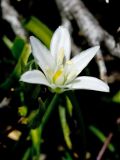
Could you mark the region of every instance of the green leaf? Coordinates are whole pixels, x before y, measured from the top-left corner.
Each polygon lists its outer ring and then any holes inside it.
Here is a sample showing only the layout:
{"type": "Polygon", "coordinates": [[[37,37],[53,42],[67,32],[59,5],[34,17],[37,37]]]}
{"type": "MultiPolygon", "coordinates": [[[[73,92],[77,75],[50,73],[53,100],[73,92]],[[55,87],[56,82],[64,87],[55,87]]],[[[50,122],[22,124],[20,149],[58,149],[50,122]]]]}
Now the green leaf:
{"type": "Polygon", "coordinates": [[[116,103],[120,103],[120,91],[119,91],[113,96],[112,101],[116,103]]]}
{"type": "Polygon", "coordinates": [[[10,88],[13,83],[15,79],[19,79],[20,75],[23,73],[25,66],[27,63],[29,56],[31,52],[31,48],[29,44],[25,43],[27,44],[25,44],[20,57],[13,71],[10,75],[5,81],[6,82],[3,82],[0,86],[0,88],[6,89],[10,88]]]}
{"type": "Polygon", "coordinates": [[[40,105],[39,109],[36,110],[31,112],[29,116],[28,115],[28,119],[29,127],[31,128],[35,128],[41,126],[39,127],[43,129],[49,118],[52,113],[52,110],[53,112],[55,105],[56,107],[56,103],[58,103],[58,100],[59,94],[55,94],[53,98],[52,99],[51,101],[51,96],[48,97],[45,101],[46,102],[42,102],[42,100],[39,101],[40,105]]]}
{"type": "Polygon", "coordinates": [[[66,117],[66,112],[64,111],[66,111],[64,107],[60,106],[59,107],[59,112],[60,120],[62,128],[63,134],[66,144],[69,149],[72,149],[72,145],[70,137],[70,129],[67,122],[66,117]]]}
{"type": "Polygon", "coordinates": [[[39,128],[35,128],[37,129],[31,129],[30,132],[32,142],[33,146],[32,145],[33,152],[34,150],[33,156],[39,157],[40,151],[40,146],[41,138],[39,130],[39,128]]]}
{"type": "Polygon", "coordinates": [[[68,112],[71,117],[72,115],[72,111],[73,107],[71,102],[68,96],[66,96],[66,100],[68,112]]]}
{"type": "Polygon", "coordinates": [[[35,154],[39,156],[40,154],[41,145],[42,133],[45,126],[48,121],[48,120],[52,113],[56,105],[57,102],[58,104],[59,96],[58,94],[55,94],[53,98],[52,97],[52,101],[48,104],[50,105],[47,105],[46,112],[45,111],[43,118],[42,116],[41,124],[40,122],[39,127],[31,130],[31,137],[33,145],[33,147],[32,147],[35,152],[36,152],[35,154]]]}
{"type": "Polygon", "coordinates": [[[46,106],[48,106],[48,99],[44,102],[43,103],[42,99],[38,98],[39,102],[39,108],[35,110],[34,110],[29,114],[28,119],[28,123],[30,128],[36,128],[40,126],[42,118],[43,118],[45,111],[46,106]]]}
{"type": "Polygon", "coordinates": [[[79,103],[76,97],[76,93],[75,95],[74,91],[69,92],[68,90],[67,95],[69,98],[74,108],[74,116],[77,123],[75,124],[78,126],[80,133],[79,131],[80,138],[79,138],[77,143],[82,146],[82,151],[79,156],[80,156],[80,159],[85,159],[86,151],[86,137],[85,128],[85,124],[84,122],[82,113],[81,108],[79,104],[80,104],[80,100],[79,98],[79,103]]]}
{"type": "Polygon", "coordinates": [[[28,111],[27,106],[22,106],[18,108],[18,112],[20,115],[21,116],[26,116],[28,111]]]}
{"type": "Polygon", "coordinates": [[[14,72],[15,72],[17,77],[19,78],[22,73],[23,73],[25,66],[27,63],[29,56],[31,52],[31,48],[29,44],[26,43],[24,46],[23,50],[22,51],[21,55],[17,64],[14,72]]]}
{"type": "Polygon", "coordinates": [[[18,60],[21,54],[25,44],[25,40],[19,37],[16,37],[13,43],[7,36],[4,36],[3,39],[3,41],[5,44],[10,50],[13,56],[16,60],[18,60]]]}
{"type": "Polygon", "coordinates": [[[71,156],[67,151],[65,154],[65,158],[62,159],[66,160],[73,160],[71,156]]]}
{"type": "Polygon", "coordinates": [[[20,99],[22,104],[24,104],[24,94],[21,90],[20,95],[20,99]]]}
{"type": "Polygon", "coordinates": [[[30,158],[31,152],[31,148],[28,148],[25,152],[22,158],[22,160],[28,160],[30,158]]]}
{"type": "Polygon", "coordinates": [[[12,46],[13,46],[13,42],[6,36],[3,36],[3,41],[7,47],[11,50],[12,46]]]}
{"type": "Polygon", "coordinates": [[[48,27],[39,20],[37,18],[33,17],[31,17],[29,21],[24,23],[25,24],[23,24],[25,28],[37,37],[49,48],[50,44],[50,41],[53,33],[52,32],[48,27]]]}
{"type": "MultiPolygon", "coordinates": [[[[100,141],[104,143],[106,139],[106,137],[99,129],[94,126],[90,126],[89,128],[91,132],[95,135],[97,136],[95,137],[98,137],[100,141]]],[[[111,142],[108,146],[108,148],[111,152],[115,152],[115,148],[111,142]]]]}
{"type": "Polygon", "coordinates": [[[11,51],[15,59],[18,60],[20,56],[20,54],[21,54],[25,44],[25,40],[21,39],[23,38],[17,37],[16,37],[13,43],[13,46],[11,47],[11,51]]]}

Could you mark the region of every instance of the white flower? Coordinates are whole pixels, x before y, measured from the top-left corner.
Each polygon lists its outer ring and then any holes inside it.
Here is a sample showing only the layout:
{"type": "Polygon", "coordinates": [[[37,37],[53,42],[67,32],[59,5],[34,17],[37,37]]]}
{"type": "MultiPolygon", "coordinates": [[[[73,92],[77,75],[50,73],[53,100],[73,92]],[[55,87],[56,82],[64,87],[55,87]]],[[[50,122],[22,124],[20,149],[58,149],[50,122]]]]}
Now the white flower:
{"type": "Polygon", "coordinates": [[[28,71],[26,72],[22,75],[20,80],[29,83],[45,85],[49,87],[55,92],[62,92],[66,90],[84,89],[100,91],[109,92],[109,88],[107,84],[104,82],[96,78],[92,77],[85,76],[77,77],[79,74],[87,65],[95,55],[97,52],[100,46],[96,46],[86,50],[74,57],[70,60],[71,46],[70,36],[68,31],[65,27],[60,26],[55,32],[52,38],[50,47],[50,51],[37,39],[34,36],[30,37],[31,44],[32,48],[32,53],[37,63],[40,67],[42,71],[38,70],[34,70],[28,71]]]}

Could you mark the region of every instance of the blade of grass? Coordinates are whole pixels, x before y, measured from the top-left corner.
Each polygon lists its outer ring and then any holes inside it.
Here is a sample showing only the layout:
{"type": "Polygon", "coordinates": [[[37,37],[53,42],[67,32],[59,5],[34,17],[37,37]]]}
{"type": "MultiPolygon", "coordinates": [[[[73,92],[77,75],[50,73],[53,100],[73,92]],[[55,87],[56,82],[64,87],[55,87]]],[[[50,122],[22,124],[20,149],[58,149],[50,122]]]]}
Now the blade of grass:
{"type": "Polygon", "coordinates": [[[80,142],[79,143],[81,147],[82,145],[81,149],[79,157],[80,155],[80,159],[84,160],[85,159],[86,149],[86,143],[85,128],[83,118],[79,104],[73,91],[70,92],[66,92],[68,97],[69,97],[70,100],[74,108],[75,115],[77,122],[77,124],[80,130],[80,139],[79,137],[80,142]]]}
{"type": "Polygon", "coordinates": [[[119,104],[120,104],[120,90],[113,96],[112,101],[119,104]]]}
{"type": "Polygon", "coordinates": [[[24,70],[24,68],[28,60],[29,56],[31,52],[31,49],[29,44],[25,44],[24,48],[23,49],[20,57],[13,71],[10,75],[5,81],[6,82],[3,82],[0,86],[0,88],[5,89],[9,89],[15,80],[15,79],[19,79],[20,76],[24,70]]]}
{"type": "Polygon", "coordinates": [[[50,44],[50,41],[53,33],[52,32],[48,27],[39,20],[36,18],[32,16],[28,22],[24,22],[23,26],[29,31],[32,33],[37,37],[49,48],[50,44]]]}
{"type": "Polygon", "coordinates": [[[64,139],[68,148],[71,149],[72,149],[72,143],[70,137],[70,129],[66,119],[66,111],[64,107],[60,106],[59,107],[59,115],[62,129],[63,133],[64,139]]]}
{"type": "Polygon", "coordinates": [[[67,108],[69,115],[72,116],[73,105],[72,104],[68,96],[66,96],[66,100],[67,108]]]}
{"type": "Polygon", "coordinates": [[[25,40],[19,37],[15,37],[15,39],[13,43],[7,36],[3,36],[3,41],[8,48],[8,50],[9,48],[13,56],[16,60],[18,60],[21,54],[25,44],[25,40]]]}
{"type": "Polygon", "coordinates": [[[65,156],[64,160],[73,160],[69,153],[67,152],[65,153],[66,157],[65,156]]]}
{"type": "Polygon", "coordinates": [[[31,129],[30,132],[32,142],[33,156],[37,158],[35,159],[38,160],[40,155],[39,156],[40,152],[40,147],[41,137],[39,133],[39,129],[37,128],[35,129],[31,129]]]}
{"type": "Polygon", "coordinates": [[[13,45],[11,49],[11,51],[13,55],[13,57],[17,60],[18,60],[20,56],[25,45],[25,40],[21,39],[23,38],[17,37],[16,37],[13,43],[13,45]]]}
{"type": "Polygon", "coordinates": [[[22,160],[28,160],[30,157],[31,152],[31,148],[28,148],[25,152],[22,158],[22,160]]]}
{"type": "MultiPolygon", "coordinates": [[[[92,133],[97,137],[98,137],[100,141],[104,143],[106,139],[106,137],[99,129],[94,126],[91,125],[89,128],[92,133]]],[[[115,148],[111,142],[109,145],[108,143],[108,148],[111,152],[115,152],[115,148]]]]}
{"type": "Polygon", "coordinates": [[[113,135],[111,132],[108,136],[107,138],[106,136],[106,139],[103,145],[98,154],[97,159],[97,160],[101,160],[108,146],[109,145],[113,135]]]}
{"type": "Polygon", "coordinates": [[[55,94],[52,100],[46,109],[46,110],[43,116],[40,124],[39,127],[33,130],[32,131],[32,139],[33,145],[37,154],[37,157],[40,157],[41,149],[41,143],[42,135],[44,128],[50,117],[54,109],[54,108],[58,102],[59,95],[57,94],[55,94]]]}
{"type": "Polygon", "coordinates": [[[3,36],[3,41],[7,47],[11,50],[12,46],[13,46],[13,42],[6,36],[3,36]]]}

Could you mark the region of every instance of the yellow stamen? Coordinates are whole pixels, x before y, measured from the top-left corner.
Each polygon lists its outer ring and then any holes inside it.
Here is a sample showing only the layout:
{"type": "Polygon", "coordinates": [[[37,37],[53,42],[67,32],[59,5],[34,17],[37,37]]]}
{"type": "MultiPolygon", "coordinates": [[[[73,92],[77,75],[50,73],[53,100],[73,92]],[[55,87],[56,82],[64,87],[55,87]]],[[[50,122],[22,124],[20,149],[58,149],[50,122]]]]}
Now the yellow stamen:
{"type": "Polygon", "coordinates": [[[63,68],[60,68],[60,69],[56,71],[53,77],[53,82],[55,83],[56,80],[60,77],[63,72],[63,68]]]}
{"type": "Polygon", "coordinates": [[[66,60],[66,64],[73,64],[72,61],[68,60],[67,62],[66,60]]]}

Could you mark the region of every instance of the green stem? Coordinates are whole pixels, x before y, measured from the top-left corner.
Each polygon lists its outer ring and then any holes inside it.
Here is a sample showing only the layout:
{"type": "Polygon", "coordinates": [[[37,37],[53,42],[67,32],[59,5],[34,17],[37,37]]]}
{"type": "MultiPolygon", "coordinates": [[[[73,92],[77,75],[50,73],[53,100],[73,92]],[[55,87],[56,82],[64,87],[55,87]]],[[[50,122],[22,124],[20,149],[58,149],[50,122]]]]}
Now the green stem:
{"type": "Polygon", "coordinates": [[[54,106],[55,108],[57,101],[58,103],[59,94],[56,93],[48,107],[42,119],[40,126],[41,130],[43,130],[51,114],[54,109],[54,106]]]}
{"type": "Polygon", "coordinates": [[[22,158],[22,160],[28,160],[30,156],[31,148],[28,148],[22,158]]]}
{"type": "MultiPolygon", "coordinates": [[[[53,110],[54,110],[54,106],[55,108],[57,101],[58,103],[59,94],[55,94],[55,95],[52,100],[50,104],[48,106],[41,121],[39,128],[37,128],[34,130],[38,129],[39,131],[37,132],[39,132],[38,136],[39,140],[38,139],[39,143],[37,143],[37,147],[36,145],[36,141],[35,144],[32,145],[35,145],[37,150],[36,154],[37,152],[38,154],[38,148],[39,150],[39,154],[40,156],[41,144],[42,134],[46,124],[48,121],[51,115],[53,110]]],[[[34,141],[32,142],[34,143],[34,141]]]]}
{"type": "Polygon", "coordinates": [[[83,118],[80,107],[77,100],[75,94],[74,96],[74,92],[69,92],[67,93],[69,98],[70,99],[72,104],[74,107],[75,114],[77,122],[78,122],[78,126],[80,129],[80,135],[81,133],[80,138],[81,136],[80,140],[81,148],[82,152],[80,152],[80,159],[83,160],[85,159],[86,147],[86,141],[85,130],[83,118]]]}
{"type": "Polygon", "coordinates": [[[6,36],[4,36],[3,39],[3,41],[10,50],[11,50],[12,46],[13,46],[13,42],[6,36]]]}

